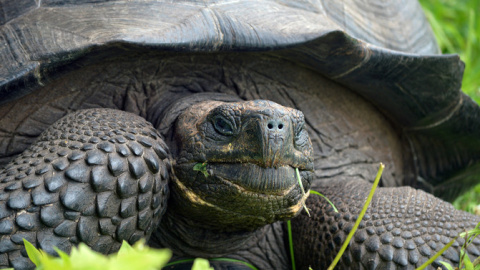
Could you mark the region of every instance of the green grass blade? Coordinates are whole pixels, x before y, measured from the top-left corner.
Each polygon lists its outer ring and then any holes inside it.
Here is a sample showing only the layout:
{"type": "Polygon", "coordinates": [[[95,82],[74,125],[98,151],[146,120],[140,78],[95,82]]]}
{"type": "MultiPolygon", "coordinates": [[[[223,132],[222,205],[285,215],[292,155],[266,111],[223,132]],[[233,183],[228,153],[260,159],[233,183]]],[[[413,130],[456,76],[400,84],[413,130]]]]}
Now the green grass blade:
{"type": "Polygon", "coordinates": [[[192,259],[184,259],[180,260],[167,263],[164,267],[166,268],[167,267],[183,263],[188,262],[192,262],[194,261],[193,257],[192,259]]]}
{"type": "Polygon", "coordinates": [[[305,210],[308,216],[311,217],[311,216],[305,203],[306,198],[306,194],[304,190],[303,185],[301,181],[301,177],[298,168],[296,168],[296,176],[300,187],[302,192],[303,197],[301,202],[303,207],[305,210]]]}
{"type": "Polygon", "coordinates": [[[415,269],[418,270],[422,270],[426,268],[426,267],[432,263],[451,246],[452,246],[455,241],[456,240],[458,236],[453,239],[432,257],[427,261],[419,267],[415,269]]]}
{"type": "Polygon", "coordinates": [[[429,21],[434,32],[439,43],[440,44],[444,46],[449,51],[455,51],[455,49],[449,38],[447,36],[444,30],[444,28],[441,24],[436,18],[433,14],[433,13],[428,10],[425,10],[425,13],[429,21]]]}
{"type": "Polygon", "coordinates": [[[475,41],[475,31],[474,27],[475,23],[475,14],[473,10],[469,10],[468,15],[468,28],[466,42],[465,44],[464,61],[469,61],[468,64],[470,64],[470,60],[473,55],[473,44],[475,41]]]}
{"type": "MultiPolygon", "coordinates": [[[[293,239],[291,226],[291,222],[289,219],[287,222],[287,230],[288,234],[289,248],[291,257],[292,265],[292,270],[296,270],[295,260],[294,258],[293,239]]],[[[310,190],[310,194],[314,194],[320,196],[326,200],[332,206],[336,213],[337,212],[338,212],[337,208],[334,205],[327,197],[320,193],[316,191],[312,190],[310,190]]],[[[305,197],[306,194],[303,188],[303,186],[301,182],[301,179],[298,168],[296,168],[296,175],[304,197],[305,197]]],[[[303,207],[304,207],[309,217],[310,217],[310,213],[303,202],[303,207]]]]}
{"type": "Polygon", "coordinates": [[[328,266],[327,270],[333,270],[348,246],[362,219],[373,197],[373,195],[380,180],[384,168],[384,164],[380,163],[379,169],[376,177],[369,194],[365,203],[352,229],[348,235],[342,246],[340,250],[329,267],[328,266]]]}
{"type": "Polygon", "coordinates": [[[474,261],[473,263],[474,267],[475,270],[480,269],[480,257],[477,257],[474,261]]]}
{"type": "Polygon", "coordinates": [[[312,190],[310,190],[310,194],[314,194],[322,197],[323,198],[331,205],[334,210],[334,211],[338,213],[338,211],[334,204],[325,196],[322,194],[316,191],[312,190]]]}
{"type": "Polygon", "coordinates": [[[212,258],[214,259],[210,259],[210,261],[221,261],[232,262],[241,263],[245,265],[251,269],[254,270],[258,270],[258,268],[257,268],[251,264],[244,261],[235,259],[227,258],[212,258]]]}
{"type": "Polygon", "coordinates": [[[293,240],[291,225],[291,221],[289,220],[288,219],[287,224],[288,237],[290,253],[292,265],[292,270],[296,270],[295,260],[294,257],[293,240]]]}

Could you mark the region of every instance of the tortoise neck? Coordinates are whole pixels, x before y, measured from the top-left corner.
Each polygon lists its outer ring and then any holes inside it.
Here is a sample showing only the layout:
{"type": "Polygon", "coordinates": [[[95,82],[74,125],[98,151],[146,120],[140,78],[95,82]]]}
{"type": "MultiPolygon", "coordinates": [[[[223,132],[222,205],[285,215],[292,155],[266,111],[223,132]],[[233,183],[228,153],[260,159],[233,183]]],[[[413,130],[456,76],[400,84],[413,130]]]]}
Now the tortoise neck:
{"type": "Polygon", "coordinates": [[[262,228],[254,231],[226,232],[211,230],[203,228],[189,219],[177,214],[172,210],[167,210],[157,230],[153,232],[149,242],[151,246],[171,249],[175,257],[179,259],[196,257],[211,258],[223,257],[241,250],[246,250],[259,239],[264,236],[266,229],[262,228]]]}

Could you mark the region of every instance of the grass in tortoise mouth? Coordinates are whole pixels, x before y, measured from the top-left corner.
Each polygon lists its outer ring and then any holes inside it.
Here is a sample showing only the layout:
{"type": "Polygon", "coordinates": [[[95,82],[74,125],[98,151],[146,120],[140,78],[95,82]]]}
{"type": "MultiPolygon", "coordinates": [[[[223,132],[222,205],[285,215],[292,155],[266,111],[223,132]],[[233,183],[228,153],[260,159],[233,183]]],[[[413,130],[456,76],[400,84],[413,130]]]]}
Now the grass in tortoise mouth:
{"type": "Polygon", "coordinates": [[[301,188],[302,193],[304,200],[308,197],[305,192],[301,179],[301,172],[308,172],[309,170],[296,167],[289,165],[284,165],[273,168],[267,168],[251,163],[236,163],[214,162],[197,163],[193,166],[193,170],[203,174],[206,177],[213,175],[224,181],[230,182],[240,189],[257,193],[260,192],[269,195],[283,196],[289,192],[298,184],[301,188]]]}
{"type": "MultiPolygon", "coordinates": [[[[302,183],[300,173],[298,168],[295,168],[295,175],[301,190],[302,194],[302,199],[301,203],[304,209],[310,218],[310,214],[305,204],[305,201],[308,196],[306,194],[302,183]]],[[[205,163],[198,163],[194,165],[193,169],[194,171],[198,171],[204,174],[205,178],[209,176],[209,173],[207,171],[207,162],[203,162],[205,163]]],[[[330,205],[334,208],[335,212],[338,212],[333,203],[329,200],[323,195],[315,191],[313,193],[322,197],[327,200],[330,205]]]]}

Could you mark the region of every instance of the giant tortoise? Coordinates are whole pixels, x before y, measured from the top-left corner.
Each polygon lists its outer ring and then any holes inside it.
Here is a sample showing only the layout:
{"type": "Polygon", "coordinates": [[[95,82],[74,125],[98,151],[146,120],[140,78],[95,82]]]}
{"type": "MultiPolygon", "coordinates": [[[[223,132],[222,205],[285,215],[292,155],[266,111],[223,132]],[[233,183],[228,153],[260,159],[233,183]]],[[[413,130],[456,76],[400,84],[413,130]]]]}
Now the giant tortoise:
{"type": "MultiPolygon", "coordinates": [[[[338,266],[343,269],[412,269],[424,262],[460,231],[474,227],[480,218],[455,209],[447,202],[479,181],[480,159],[480,107],[460,92],[463,64],[456,55],[439,55],[437,44],[416,0],[395,1],[363,0],[142,1],[70,0],[0,1],[0,266],[26,270],[34,266],[26,257],[22,238],[52,254],[54,246],[66,251],[81,241],[103,254],[117,251],[122,240],[133,242],[146,237],[152,246],[171,248],[175,260],[198,257],[235,259],[239,261],[214,261],[216,269],[245,269],[244,262],[261,269],[289,269],[291,264],[287,248],[285,221],[292,219],[294,256],[300,269],[323,269],[328,265],[351,229],[368,192],[380,161],[387,165],[373,202],[338,266]],[[340,209],[337,214],[323,198],[304,195],[294,171],[300,170],[302,187],[323,193],[340,209]],[[312,217],[301,211],[305,200],[312,217]]],[[[463,239],[459,239],[431,267],[439,267],[439,260],[457,263],[463,239]]],[[[476,240],[466,249],[471,256],[480,256],[480,242],[476,240]]]]}

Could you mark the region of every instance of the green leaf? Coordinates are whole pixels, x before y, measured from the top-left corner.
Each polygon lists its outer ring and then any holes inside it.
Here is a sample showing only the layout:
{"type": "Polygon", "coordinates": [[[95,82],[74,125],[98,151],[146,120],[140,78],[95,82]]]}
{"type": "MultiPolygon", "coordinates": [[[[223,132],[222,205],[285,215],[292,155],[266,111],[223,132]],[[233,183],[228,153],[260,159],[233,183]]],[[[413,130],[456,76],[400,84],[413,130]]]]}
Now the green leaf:
{"type": "Polygon", "coordinates": [[[72,269],[77,269],[104,270],[109,263],[109,261],[107,257],[90,249],[86,244],[80,243],[77,248],[73,248],[70,255],[70,259],[72,264],[72,269]]]}
{"type": "MultiPolygon", "coordinates": [[[[134,250],[127,241],[123,240],[122,244],[117,254],[117,256],[122,256],[131,252],[134,250]]],[[[141,241],[144,239],[140,240],[141,241]]]]}
{"type": "Polygon", "coordinates": [[[480,269],[480,257],[478,257],[474,260],[473,264],[475,268],[475,270],[477,270],[477,268],[480,269]]]}
{"type": "Polygon", "coordinates": [[[42,258],[42,261],[40,266],[35,269],[40,270],[59,270],[57,269],[66,270],[72,270],[74,269],[69,259],[66,261],[62,259],[64,258],[58,258],[51,256],[46,256],[42,258]]]}
{"type": "Polygon", "coordinates": [[[214,270],[214,268],[212,267],[210,267],[209,261],[205,259],[201,258],[196,258],[194,261],[192,268],[192,270],[214,270]]]}
{"type": "Polygon", "coordinates": [[[465,265],[465,270],[474,270],[474,266],[469,257],[467,253],[463,254],[465,255],[463,261],[465,265]]]}
{"type": "Polygon", "coordinates": [[[141,269],[150,270],[159,269],[167,263],[171,256],[170,252],[166,250],[163,250],[167,252],[164,252],[157,254],[154,252],[149,251],[142,254],[140,253],[133,253],[125,254],[121,257],[119,256],[115,259],[111,260],[108,269],[128,270],[131,269],[141,269]]]}
{"type": "Polygon", "coordinates": [[[207,171],[207,162],[203,162],[205,163],[198,163],[194,165],[193,170],[195,171],[199,171],[203,173],[205,177],[208,177],[209,175],[207,171]]]}
{"type": "Polygon", "coordinates": [[[446,262],[442,261],[439,262],[443,265],[443,266],[447,268],[447,270],[454,270],[453,266],[446,262]]]}
{"type": "Polygon", "coordinates": [[[56,247],[54,247],[52,248],[56,251],[60,258],[64,260],[64,261],[68,261],[69,259],[69,255],[56,247]]]}
{"type": "Polygon", "coordinates": [[[133,247],[124,241],[118,253],[107,256],[94,251],[82,243],[72,249],[70,256],[64,252],[55,247],[54,248],[60,257],[55,257],[35,248],[32,244],[25,240],[24,241],[27,253],[31,259],[36,264],[37,270],[103,270],[128,270],[132,269],[153,270],[160,269],[167,264],[172,254],[170,250],[166,249],[161,250],[157,249],[153,249],[146,246],[144,240],[138,241],[133,247]]]}
{"type": "Polygon", "coordinates": [[[108,269],[117,270],[117,269],[122,270],[135,269],[150,270],[159,269],[167,264],[172,254],[170,250],[166,249],[152,249],[145,245],[145,241],[141,240],[134,244],[133,247],[124,241],[120,250],[118,253],[110,256],[110,263],[108,269]]]}
{"type": "Polygon", "coordinates": [[[41,252],[35,248],[32,244],[25,239],[23,239],[24,245],[29,258],[36,266],[39,266],[41,264],[41,260],[43,256],[41,252]]]}
{"type": "Polygon", "coordinates": [[[59,256],[59,259],[53,259],[59,262],[51,262],[53,258],[49,258],[48,264],[51,270],[52,269],[58,269],[61,267],[57,264],[61,264],[62,265],[61,269],[70,269],[71,265],[71,263],[69,255],[56,247],[53,247],[59,256]]]}

